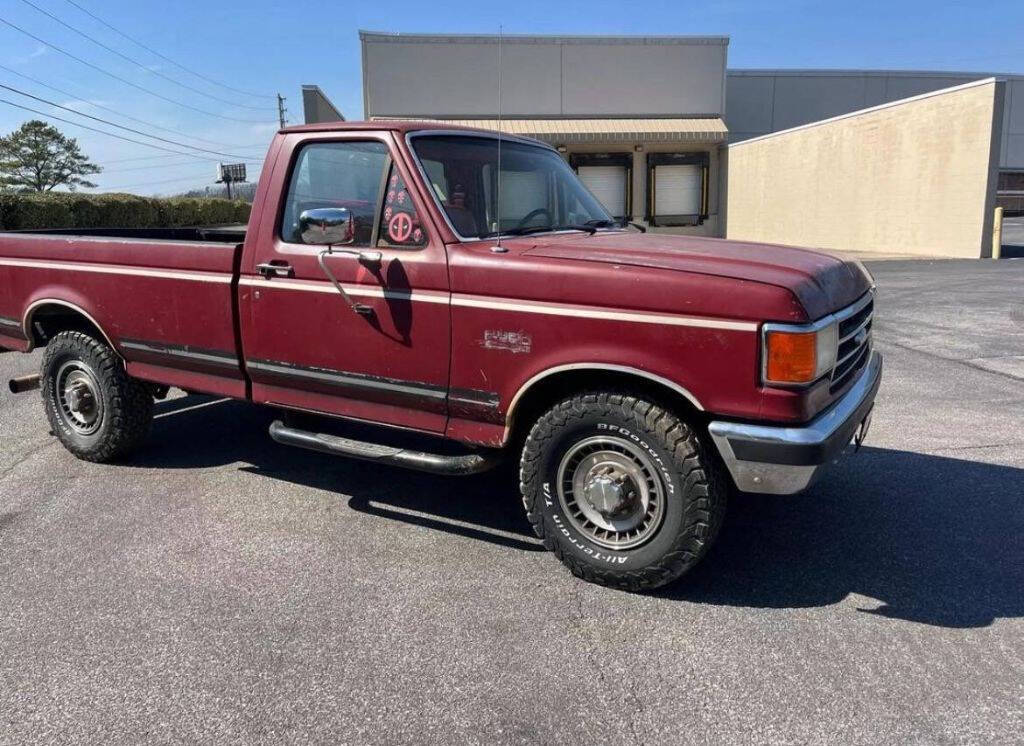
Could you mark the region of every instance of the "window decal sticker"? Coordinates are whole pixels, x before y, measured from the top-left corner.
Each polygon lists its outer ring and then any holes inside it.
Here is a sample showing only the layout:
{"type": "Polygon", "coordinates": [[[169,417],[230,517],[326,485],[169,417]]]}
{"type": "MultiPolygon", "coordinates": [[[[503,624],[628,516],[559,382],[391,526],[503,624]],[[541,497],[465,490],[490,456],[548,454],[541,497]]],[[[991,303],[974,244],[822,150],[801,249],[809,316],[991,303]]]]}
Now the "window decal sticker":
{"type": "Polygon", "coordinates": [[[423,246],[427,240],[427,233],[422,223],[412,197],[403,178],[394,166],[387,180],[387,189],[384,206],[380,214],[380,220],[378,245],[384,247],[413,248],[423,246]]]}
{"type": "Polygon", "coordinates": [[[400,244],[405,243],[413,232],[412,219],[408,213],[403,212],[399,212],[394,214],[388,223],[388,234],[391,241],[400,244]]]}

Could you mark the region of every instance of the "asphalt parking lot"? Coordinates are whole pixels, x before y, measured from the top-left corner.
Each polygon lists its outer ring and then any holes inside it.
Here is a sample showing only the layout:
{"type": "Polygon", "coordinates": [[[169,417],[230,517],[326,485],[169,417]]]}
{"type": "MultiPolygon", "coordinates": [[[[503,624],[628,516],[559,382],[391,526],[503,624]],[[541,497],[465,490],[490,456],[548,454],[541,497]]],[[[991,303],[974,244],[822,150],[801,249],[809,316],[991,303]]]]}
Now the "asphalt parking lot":
{"type": "MultiPolygon", "coordinates": [[[[1019,742],[1024,732],[1024,260],[876,262],[871,265],[879,286],[876,339],[887,365],[867,448],[799,497],[748,497],[733,504],[719,543],[701,566],[679,584],[655,595],[631,595],[578,582],[536,544],[520,512],[515,485],[496,474],[453,481],[285,449],[266,439],[266,411],[192,396],[161,402],[150,445],[128,465],[98,466],[77,462],[49,436],[37,394],[0,397],[0,741],[123,743],[185,741],[492,743],[1019,742]]],[[[0,355],[0,379],[35,370],[37,356],[0,355]]]]}

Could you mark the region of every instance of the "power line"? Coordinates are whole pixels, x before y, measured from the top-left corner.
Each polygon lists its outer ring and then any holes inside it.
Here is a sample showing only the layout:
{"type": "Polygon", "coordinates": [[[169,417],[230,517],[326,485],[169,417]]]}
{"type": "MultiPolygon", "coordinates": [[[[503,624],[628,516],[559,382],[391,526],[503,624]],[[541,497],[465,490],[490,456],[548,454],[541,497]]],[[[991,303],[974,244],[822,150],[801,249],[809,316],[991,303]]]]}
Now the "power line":
{"type": "Polygon", "coordinates": [[[0,88],[34,100],[78,115],[122,130],[170,144],[210,154],[236,159],[244,158],[242,156],[208,149],[190,145],[163,137],[154,135],[106,120],[51,101],[25,92],[10,86],[0,83],[0,88]]]}
{"type": "Polygon", "coordinates": [[[217,81],[193,70],[164,55],[118,29],[72,0],[65,1],[112,31],[141,48],[192,75],[214,85],[242,94],[260,98],[274,98],[268,94],[259,94],[232,87],[217,81]]]}
{"type": "Polygon", "coordinates": [[[178,151],[158,145],[126,137],[97,128],[34,109],[0,97],[0,102],[14,107],[20,109],[31,112],[46,118],[51,119],[84,129],[106,135],[114,138],[181,156],[193,156],[196,154],[178,151]]]}
{"type": "MultiPolygon", "coordinates": [[[[186,181],[190,181],[195,182],[200,177],[190,176],[185,177],[125,185],[121,185],[113,187],[105,187],[99,191],[106,192],[154,186],[165,184],[176,183],[186,181]]],[[[207,186],[205,183],[203,186],[207,186]]]]}
{"type": "MultiPolygon", "coordinates": [[[[140,156],[132,158],[120,158],[113,161],[104,161],[103,164],[124,163],[128,163],[132,161],[157,161],[163,158],[174,158],[174,156],[140,156]]],[[[266,151],[266,144],[261,143],[252,145],[238,145],[233,149],[240,150],[247,150],[256,146],[266,151]]],[[[187,153],[188,156],[193,156],[195,153],[187,153]]],[[[201,156],[196,156],[196,158],[201,158],[201,156]]]]}
{"type": "Polygon", "coordinates": [[[139,90],[147,94],[168,102],[200,113],[209,116],[237,122],[265,124],[265,120],[245,119],[228,116],[207,111],[183,102],[159,94],[108,71],[40,38],[34,34],[0,17],[0,22],[45,46],[54,50],[80,63],[109,77],[139,90]]]}
{"type": "Polygon", "coordinates": [[[171,77],[151,68],[114,48],[100,41],[71,25],[55,15],[37,5],[30,0],[20,0],[25,4],[59,24],[105,50],[135,65],[147,73],[155,75],[191,92],[228,105],[258,111],[264,111],[266,107],[260,107],[238,103],[210,94],[192,86],[178,81],[171,77]]]}
{"type": "MultiPolygon", "coordinates": [[[[112,113],[126,119],[163,131],[215,145],[219,145],[227,147],[237,147],[237,146],[222,142],[210,140],[169,128],[137,118],[98,103],[88,101],[89,105],[112,113]]],[[[75,94],[48,84],[4,65],[0,64],[0,69],[17,76],[25,79],[54,92],[76,99],[82,98],[75,94]]]]}
{"type": "Polygon", "coordinates": [[[186,176],[186,177],[134,184],[122,185],[111,187],[105,187],[100,191],[105,192],[116,191],[120,190],[160,185],[185,181],[197,181],[199,177],[193,176],[186,176]]]}
{"type": "MultiPolygon", "coordinates": [[[[145,171],[177,167],[181,168],[196,167],[202,165],[208,167],[211,161],[200,156],[195,156],[193,160],[182,162],[163,164],[140,166],[136,166],[128,168],[110,170],[105,168],[102,173],[105,175],[116,173],[120,173],[138,171],[145,171]]],[[[262,166],[262,161],[246,161],[244,165],[251,166],[262,166]]]]}
{"type": "MultiPolygon", "coordinates": [[[[115,169],[110,169],[104,168],[103,174],[108,175],[108,174],[129,172],[177,167],[186,167],[204,165],[196,161],[201,157],[196,155],[196,160],[163,164],[136,166],[127,168],[115,169]]],[[[204,159],[207,165],[209,160],[204,159]]]]}

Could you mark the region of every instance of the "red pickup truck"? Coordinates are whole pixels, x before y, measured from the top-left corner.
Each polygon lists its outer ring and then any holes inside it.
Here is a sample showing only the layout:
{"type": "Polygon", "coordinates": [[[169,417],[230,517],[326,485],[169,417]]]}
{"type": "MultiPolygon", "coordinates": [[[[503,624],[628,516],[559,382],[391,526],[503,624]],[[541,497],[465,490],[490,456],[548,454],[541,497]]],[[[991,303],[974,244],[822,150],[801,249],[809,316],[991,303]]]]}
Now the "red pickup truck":
{"type": "Polygon", "coordinates": [[[75,456],[95,462],[121,459],[146,436],[156,398],[171,386],[270,405],[282,413],[269,432],[280,443],[438,473],[463,474],[484,470],[504,457],[518,459],[520,488],[529,520],[546,545],[579,577],[632,590],[656,587],[681,576],[705,554],[719,529],[730,490],[788,494],[805,489],[823,466],[866,432],[881,373],[881,358],[872,348],[873,282],[861,264],[797,248],[650,233],[613,220],[554,149],[531,140],[428,123],[374,121],[293,127],[278,132],[268,152],[247,230],[52,230],[0,234],[0,348],[24,351],[45,347],[41,375],[10,382],[13,392],[39,386],[53,432],[75,456]],[[339,417],[436,436],[436,446],[417,450],[393,442],[387,427],[371,440],[346,438],[335,426],[339,417]]]}

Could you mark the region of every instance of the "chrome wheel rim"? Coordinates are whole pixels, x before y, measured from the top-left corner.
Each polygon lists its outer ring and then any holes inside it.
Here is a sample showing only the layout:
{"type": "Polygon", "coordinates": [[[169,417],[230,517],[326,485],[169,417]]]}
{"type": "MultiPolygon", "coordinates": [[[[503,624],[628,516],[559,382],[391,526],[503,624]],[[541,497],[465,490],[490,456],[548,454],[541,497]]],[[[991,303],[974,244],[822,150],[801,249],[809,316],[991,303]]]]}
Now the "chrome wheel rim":
{"type": "Polygon", "coordinates": [[[70,361],[61,366],[56,377],[55,390],[59,413],[67,425],[77,434],[85,436],[91,435],[98,431],[103,421],[104,407],[99,385],[92,371],[81,361],[70,361]]]}
{"type": "Polygon", "coordinates": [[[563,457],[558,468],[557,490],[562,509],[573,527],[595,544],[609,549],[624,550],[639,546],[651,538],[661,524],[665,509],[665,490],[662,478],[648,455],[629,440],[614,436],[594,436],[574,444],[563,457]]]}

